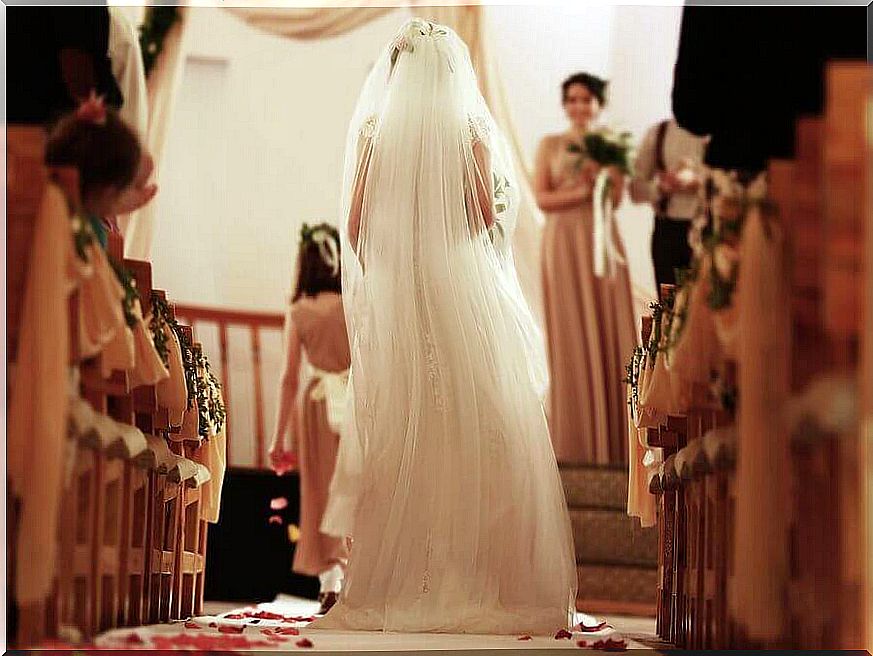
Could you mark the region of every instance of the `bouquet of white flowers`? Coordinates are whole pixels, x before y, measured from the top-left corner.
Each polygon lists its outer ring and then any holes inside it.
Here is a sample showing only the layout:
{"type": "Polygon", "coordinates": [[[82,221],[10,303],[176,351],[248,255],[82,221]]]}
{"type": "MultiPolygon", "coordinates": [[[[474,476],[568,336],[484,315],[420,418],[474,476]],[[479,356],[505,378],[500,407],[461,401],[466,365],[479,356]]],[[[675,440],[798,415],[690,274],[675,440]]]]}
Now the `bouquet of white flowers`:
{"type": "Polygon", "coordinates": [[[581,143],[573,143],[568,147],[569,152],[579,155],[580,165],[586,158],[594,161],[603,168],[614,167],[626,175],[632,172],[632,152],[631,133],[626,131],[618,133],[605,127],[586,133],[581,143]]]}
{"type": "Polygon", "coordinates": [[[607,272],[614,273],[616,264],[625,262],[613,238],[614,210],[612,200],[612,179],[609,173],[609,169],[616,169],[623,174],[628,175],[632,172],[632,151],[631,134],[625,131],[618,133],[605,127],[586,133],[581,143],[571,143],[568,148],[569,152],[578,156],[578,165],[580,169],[588,159],[600,166],[593,190],[594,212],[594,271],[597,276],[604,276],[607,272]]]}

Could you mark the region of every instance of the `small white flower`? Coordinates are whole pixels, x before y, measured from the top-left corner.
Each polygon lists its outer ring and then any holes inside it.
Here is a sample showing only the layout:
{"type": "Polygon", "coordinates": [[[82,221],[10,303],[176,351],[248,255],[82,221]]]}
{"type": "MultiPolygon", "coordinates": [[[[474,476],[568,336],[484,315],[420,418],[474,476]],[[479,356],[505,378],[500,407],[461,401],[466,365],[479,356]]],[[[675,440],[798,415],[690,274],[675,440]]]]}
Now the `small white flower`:
{"type": "Polygon", "coordinates": [[[716,270],[721,278],[727,280],[732,278],[734,269],[739,258],[738,252],[732,247],[726,244],[720,244],[715,247],[713,255],[713,262],[716,270]]]}
{"type": "Polygon", "coordinates": [[[766,199],[768,190],[767,177],[765,172],[762,172],[754,179],[747,189],[747,196],[750,200],[757,201],[761,201],[766,199]]]}

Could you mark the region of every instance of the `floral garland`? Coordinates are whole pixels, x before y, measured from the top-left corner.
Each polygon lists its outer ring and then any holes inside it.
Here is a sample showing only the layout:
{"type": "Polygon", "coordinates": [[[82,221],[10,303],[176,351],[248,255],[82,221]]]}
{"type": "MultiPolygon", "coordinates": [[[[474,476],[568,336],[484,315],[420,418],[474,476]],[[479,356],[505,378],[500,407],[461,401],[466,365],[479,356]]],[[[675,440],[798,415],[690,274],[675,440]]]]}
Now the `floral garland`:
{"type": "Polygon", "coordinates": [[[116,276],[124,291],[124,297],[122,300],[122,305],[126,322],[129,327],[133,328],[137,324],[138,318],[134,311],[135,303],[141,299],[139,293],[136,287],[136,282],[131,272],[114,258],[110,256],[108,258],[111,266],[116,276]]]}
{"type": "Polygon", "coordinates": [[[639,405],[639,377],[646,351],[640,346],[636,346],[632,352],[630,360],[625,367],[626,377],[622,381],[630,386],[631,390],[630,397],[628,401],[632,414],[636,416],[636,409],[639,405]]]}
{"type": "Polygon", "coordinates": [[[677,269],[676,274],[676,285],[664,300],[668,308],[667,320],[663,324],[662,330],[663,334],[662,345],[659,350],[669,354],[678,343],[688,319],[690,290],[697,280],[697,272],[696,265],[686,269],[677,269]],[[679,302],[681,297],[683,302],[679,302]],[[685,292],[684,296],[680,295],[685,292]]]}
{"type": "Polygon", "coordinates": [[[664,305],[659,302],[651,302],[650,306],[652,321],[652,330],[647,347],[647,365],[649,369],[654,369],[656,357],[659,350],[662,333],[661,320],[664,310],[664,305]]]}
{"type": "Polygon", "coordinates": [[[158,296],[152,296],[152,303],[153,315],[161,317],[160,321],[165,322],[176,336],[179,342],[186,385],[187,397],[187,409],[191,409],[197,396],[197,378],[196,366],[190,342],[178,322],[172,315],[166,301],[158,296]]]}
{"type": "Polygon", "coordinates": [[[710,308],[717,311],[730,307],[738,278],[739,266],[739,241],[746,215],[752,207],[759,207],[769,214],[775,207],[767,197],[767,178],[765,172],[749,174],[743,172],[712,169],[704,187],[707,221],[701,236],[703,255],[711,260],[710,275],[710,291],[707,301],[710,308]]]}
{"type": "Polygon", "coordinates": [[[168,321],[168,309],[165,302],[153,295],[152,302],[152,310],[149,325],[155,348],[165,366],[169,369],[169,338],[166,332],[167,329],[172,329],[168,321]]]}
{"type": "Polygon", "coordinates": [[[148,9],[144,22],[140,27],[140,34],[139,38],[141,49],[145,75],[148,77],[164,47],[164,42],[169,31],[180,18],[178,6],[153,6],[148,9]]]}
{"type": "Polygon", "coordinates": [[[200,346],[192,345],[179,323],[172,315],[166,301],[155,295],[152,299],[153,320],[162,326],[166,325],[176,334],[180,345],[188,399],[187,408],[191,410],[196,399],[198,410],[198,435],[207,440],[209,435],[220,432],[226,423],[226,408],[222,400],[220,382],[213,372],[208,359],[200,346]]]}
{"type": "Polygon", "coordinates": [[[208,359],[200,347],[195,347],[195,355],[197,359],[200,375],[198,382],[198,407],[200,414],[199,419],[200,423],[199,427],[200,433],[203,437],[208,437],[212,427],[212,433],[217,433],[221,431],[226,419],[226,410],[221,397],[221,385],[212,370],[208,359]]]}

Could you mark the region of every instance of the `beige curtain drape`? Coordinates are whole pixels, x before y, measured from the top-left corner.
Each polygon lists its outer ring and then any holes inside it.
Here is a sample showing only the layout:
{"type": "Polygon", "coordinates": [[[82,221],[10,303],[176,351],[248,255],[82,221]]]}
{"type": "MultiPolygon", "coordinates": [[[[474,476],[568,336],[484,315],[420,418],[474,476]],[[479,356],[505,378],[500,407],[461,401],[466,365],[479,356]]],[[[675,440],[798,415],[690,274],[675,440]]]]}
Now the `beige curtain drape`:
{"type": "MultiPolygon", "coordinates": [[[[159,186],[162,159],[184,66],[185,54],[186,15],[188,8],[178,7],[179,19],[166,36],[163,49],[147,81],[148,128],[145,140],[146,148],[153,158],[155,166],[155,179],[159,186]]],[[[125,234],[125,257],[144,260],[149,260],[152,245],[157,204],[155,200],[138,211],[135,220],[131,220],[125,234]]]]}
{"type": "Polygon", "coordinates": [[[63,466],[67,428],[69,343],[68,298],[69,290],[68,265],[72,259],[68,209],[65,197],[57,186],[49,183],[45,190],[35,223],[19,332],[20,339],[8,410],[7,439],[7,473],[12,491],[20,500],[15,590],[18,604],[23,608],[42,601],[50,594],[56,571],[57,529],[63,486],[63,466]]]}
{"type": "MultiPolygon", "coordinates": [[[[120,111],[121,118],[136,130],[141,139],[146,139],[148,132],[148,102],[141,48],[139,43],[137,26],[142,19],[135,21],[129,10],[142,9],[134,7],[109,6],[110,18],[109,53],[112,65],[112,72],[121,89],[123,97],[123,104],[120,111]]],[[[127,234],[129,224],[137,219],[137,211],[130,214],[118,217],[118,223],[123,234],[127,234]]]]}
{"type": "Polygon", "coordinates": [[[766,218],[757,206],[747,213],[741,247],[741,266],[735,296],[742,338],[738,344],[738,457],[735,479],[736,487],[735,534],[733,549],[736,574],[731,580],[729,602],[732,615],[751,639],[765,642],[783,636],[787,621],[784,584],[789,578],[788,536],[790,513],[790,453],[785,411],[790,385],[790,320],[784,269],[782,233],[775,221],[765,227],[766,218]]]}
{"type": "Polygon", "coordinates": [[[443,6],[412,6],[413,14],[452,27],[467,44],[482,93],[497,123],[505,133],[512,149],[520,185],[520,207],[513,247],[520,283],[539,325],[543,326],[542,299],[542,286],[540,264],[540,242],[544,217],[536,204],[531,183],[532,175],[510,109],[506,92],[502,82],[496,59],[493,55],[484,7],[479,5],[447,5],[443,6]]]}
{"type": "Polygon", "coordinates": [[[371,7],[367,6],[356,6],[352,7],[318,7],[306,8],[262,7],[226,7],[226,10],[256,29],[272,34],[301,40],[329,38],[339,36],[365,24],[393,10],[390,6],[371,7]]]}

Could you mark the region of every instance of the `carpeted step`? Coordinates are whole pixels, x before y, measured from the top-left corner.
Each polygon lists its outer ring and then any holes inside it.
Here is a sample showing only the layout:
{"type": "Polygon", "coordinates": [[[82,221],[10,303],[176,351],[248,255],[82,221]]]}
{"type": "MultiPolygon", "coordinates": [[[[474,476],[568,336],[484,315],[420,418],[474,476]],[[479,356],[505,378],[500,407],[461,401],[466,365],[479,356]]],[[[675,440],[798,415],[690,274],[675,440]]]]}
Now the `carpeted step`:
{"type": "MultiPolygon", "coordinates": [[[[607,565],[577,564],[578,590],[577,598],[580,602],[580,610],[585,610],[586,599],[593,604],[604,601],[612,602],[616,607],[623,603],[630,605],[655,607],[657,590],[657,569],[646,567],[607,565]]],[[[597,610],[593,605],[590,610],[597,610]]]]}
{"type": "Polygon", "coordinates": [[[657,568],[657,547],[658,537],[656,529],[642,529],[638,520],[627,516],[623,511],[580,508],[570,508],[570,514],[574,537],[577,561],[581,563],[592,563],[636,566],[653,568],[657,568]]]}
{"type": "Polygon", "coordinates": [[[561,475],[569,508],[591,508],[610,509],[624,511],[626,507],[627,497],[628,476],[626,467],[575,465],[561,465],[561,475]]]}

